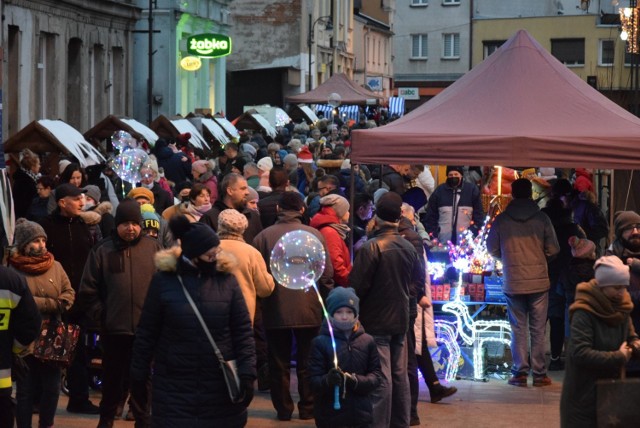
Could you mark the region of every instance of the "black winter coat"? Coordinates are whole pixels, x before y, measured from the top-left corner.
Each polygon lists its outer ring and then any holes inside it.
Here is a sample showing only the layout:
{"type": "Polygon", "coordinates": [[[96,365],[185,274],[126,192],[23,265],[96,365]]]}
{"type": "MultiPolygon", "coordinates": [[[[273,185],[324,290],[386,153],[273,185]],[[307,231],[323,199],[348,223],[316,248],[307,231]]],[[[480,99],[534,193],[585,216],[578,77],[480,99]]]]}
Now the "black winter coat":
{"type": "Polygon", "coordinates": [[[372,404],[369,394],[379,386],[382,380],[382,374],[378,351],[373,337],[365,333],[364,328],[358,323],[349,337],[345,336],[344,332],[334,329],[339,368],[344,372],[355,374],[358,382],[354,389],[349,386],[346,391],[340,386],[340,410],[334,410],[334,387],[330,387],[326,381],[326,375],[333,366],[334,355],[326,319],[319,334],[313,341],[308,364],[308,370],[310,381],[314,394],[314,415],[317,426],[333,428],[355,426],[367,426],[373,424],[372,413],[372,404]]]}
{"type": "MultiPolygon", "coordinates": [[[[243,235],[243,239],[248,243],[252,243],[254,239],[262,230],[262,224],[260,219],[260,215],[256,212],[245,208],[243,212],[248,221],[248,226],[243,235]]],[[[221,211],[231,208],[222,201],[222,196],[216,201],[215,201],[211,209],[202,216],[199,221],[208,225],[215,231],[217,231],[218,225],[218,217],[221,211]]]]}
{"type": "Polygon", "coordinates": [[[181,152],[175,153],[167,146],[160,142],[161,147],[155,147],[158,166],[163,168],[166,178],[176,184],[186,181],[187,179],[191,179],[191,163],[188,157],[181,152]]]}
{"type": "Polygon", "coordinates": [[[231,427],[245,426],[247,417],[246,406],[230,402],[222,372],[211,345],[202,327],[184,294],[177,275],[181,275],[185,286],[196,304],[225,360],[236,360],[239,376],[243,379],[255,380],[256,376],[255,346],[250,318],[244,298],[235,278],[229,271],[234,260],[233,256],[223,252],[218,255],[217,273],[213,276],[203,274],[187,261],[179,257],[180,251],[179,246],[160,252],[156,257],[156,264],[159,270],[153,277],[135,337],[130,378],[135,382],[146,380],[153,360],[152,393],[152,427],[182,427],[186,428],[231,427]]]}
{"type": "Polygon", "coordinates": [[[37,197],[36,181],[20,168],[19,167],[13,175],[12,195],[14,203],[15,218],[26,217],[33,200],[33,199],[37,197]]]}
{"type": "Polygon", "coordinates": [[[409,305],[410,289],[420,275],[424,284],[424,271],[413,246],[399,234],[396,227],[383,226],[375,232],[374,237],[365,242],[357,253],[349,279],[351,285],[355,290],[360,299],[360,321],[372,335],[390,335],[405,334],[409,326],[409,305]]]}

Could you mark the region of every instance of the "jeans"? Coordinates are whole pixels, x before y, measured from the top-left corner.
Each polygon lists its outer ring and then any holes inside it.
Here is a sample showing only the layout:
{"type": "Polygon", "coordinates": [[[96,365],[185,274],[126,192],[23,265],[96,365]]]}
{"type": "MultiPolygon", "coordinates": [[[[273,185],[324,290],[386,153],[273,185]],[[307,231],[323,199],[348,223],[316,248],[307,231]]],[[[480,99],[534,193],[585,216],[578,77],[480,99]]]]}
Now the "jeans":
{"type": "Polygon", "coordinates": [[[407,366],[408,362],[407,355],[406,334],[374,336],[379,354],[383,378],[379,386],[371,395],[373,410],[373,426],[382,428],[395,427],[408,427],[410,420],[410,390],[407,366]]]}
{"type": "Polygon", "coordinates": [[[29,367],[29,371],[25,379],[17,381],[17,388],[16,393],[17,403],[16,420],[18,428],[30,428],[32,425],[32,417],[34,401],[34,392],[38,386],[42,391],[39,401],[39,427],[49,427],[54,425],[54,418],[57,408],[61,384],[61,370],[58,368],[40,361],[32,356],[27,356],[25,360],[29,367]]]}
{"type": "Polygon", "coordinates": [[[513,359],[512,375],[528,375],[530,370],[536,376],[546,376],[546,362],[545,357],[546,339],[545,334],[548,305],[548,292],[543,292],[527,294],[505,294],[507,302],[509,320],[512,330],[511,350],[513,359]],[[530,353],[528,352],[528,336],[530,335],[531,348],[530,353]],[[528,358],[530,354],[530,363],[528,358]]]}

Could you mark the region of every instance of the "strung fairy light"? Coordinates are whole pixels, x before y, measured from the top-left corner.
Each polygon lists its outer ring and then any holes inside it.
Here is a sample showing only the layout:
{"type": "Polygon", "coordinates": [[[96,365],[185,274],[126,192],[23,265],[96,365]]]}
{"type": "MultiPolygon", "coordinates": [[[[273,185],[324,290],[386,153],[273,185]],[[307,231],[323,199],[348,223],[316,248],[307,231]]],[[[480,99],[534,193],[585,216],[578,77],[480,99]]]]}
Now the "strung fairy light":
{"type": "Polygon", "coordinates": [[[461,352],[457,339],[457,328],[456,323],[445,320],[434,320],[434,329],[436,336],[436,342],[444,345],[448,353],[446,365],[445,375],[444,379],[448,382],[455,380],[457,374],[461,352]]]}
{"type": "Polygon", "coordinates": [[[437,280],[444,277],[445,270],[446,264],[441,262],[428,262],[428,271],[432,276],[433,280],[437,280]]]}

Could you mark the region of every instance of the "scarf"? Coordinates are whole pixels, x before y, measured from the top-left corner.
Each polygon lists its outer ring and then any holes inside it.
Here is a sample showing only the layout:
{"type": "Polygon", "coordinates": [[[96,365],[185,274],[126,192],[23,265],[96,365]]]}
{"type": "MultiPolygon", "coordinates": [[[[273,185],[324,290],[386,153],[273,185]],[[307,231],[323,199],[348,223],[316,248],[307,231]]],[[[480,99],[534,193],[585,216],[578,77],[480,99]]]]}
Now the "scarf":
{"type": "Polygon", "coordinates": [[[11,266],[22,272],[32,275],[39,275],[45,273],[53,266],[54,260],[53,254],[49,252],[42,256],[25,256],[16,252],[11,255],[8,261],[11,266]]]}
{"type": "Polygon", "coordinates": [[[212,207],[212,205],[210,204],[201,205],[200,207],[196,207],[193,203],[189,202],[184,208],[185,213],[186,213],[190,215],[196,219],[196,221],[199,221],[203,214],[204,214],[209,211],[212,207]]]}
{"type": "Polygon", "coordinates": [[[36,184],[39,177],[39,174],[33,172],[33,171],[25,169],[21,167],[20,169],[34,181],[36,184]]]}
{"type": "Polygon", "coordinates": [[[612,327],[617,326],[626,321],[633,308],[629,292],[625,292],[621,301],[612,301],[603,293],[596,280],[592,279],[591,281],[578,284],[575,297],[575,301],[569,308],[571,317],[576,310],[584,310],[594,315],[604,321],[607,325],[612,327]]]}
{"type": "Polygon", "coordinates": [[[337,232],[340,236],[342,240],[346,240],[347,237],[350,230],[349,226],[345,224],[337,223],[333,223],[328,225],[327,226],[332,228],[337,231],[337,232]]]}

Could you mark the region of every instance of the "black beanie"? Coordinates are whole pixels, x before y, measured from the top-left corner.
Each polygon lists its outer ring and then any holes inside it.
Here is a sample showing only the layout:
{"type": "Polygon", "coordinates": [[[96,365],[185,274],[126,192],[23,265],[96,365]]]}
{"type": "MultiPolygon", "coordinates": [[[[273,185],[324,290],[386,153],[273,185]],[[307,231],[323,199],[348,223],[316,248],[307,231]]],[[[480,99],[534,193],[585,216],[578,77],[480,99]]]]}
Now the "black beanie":
{"type": "Polygon", "coordinates": [[[184,256],[189,259],[193,259],[220,245],[220,239],[214,230],[209,226],[203,223],[197,222],[192,223],[183,215],[173,217],[170,221],[169,227],[174,237],[181,240],[181,246],[184,256]]]}
{"type": "Polygon", "coordinates": [[[115,221],[116,226],[126,222],[134,222],[138,224],[142,224],[142,216],[140,206],[135,200],[128,198],[120,202],[116,210],[115,221]]]}
{"type": "Polygon", "coordinates": [[[456,171],[460,173],[460,174],[464,176],[464,167],[462,166],[447,166],[446,171],[446,175],[447,175],[452,171],[456,171]]]}
{"type": "Polygon", "coordinates": [[[376,216],[385,221],[394,223],[398,222],[401,217],[402,198],[396,192],[388,192],[381,196],[376,205],[376,216]]]}
{"type": "Polygon", "coordinates": [[[528,199],[532,198],[532,183],[527,179],[521,178],[512,182],[511,186],[512,194],[513,199],[528,199]]]}

